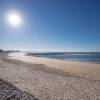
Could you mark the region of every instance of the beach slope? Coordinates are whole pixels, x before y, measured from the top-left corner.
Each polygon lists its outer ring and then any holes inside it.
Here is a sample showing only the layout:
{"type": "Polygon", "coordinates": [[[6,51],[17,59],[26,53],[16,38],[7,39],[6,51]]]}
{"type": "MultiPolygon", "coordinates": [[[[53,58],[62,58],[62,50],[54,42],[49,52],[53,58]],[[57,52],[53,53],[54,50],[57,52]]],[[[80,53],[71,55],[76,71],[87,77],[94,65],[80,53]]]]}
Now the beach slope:
{"type": "Polygon", "coordinates": [[[97,74],[92,74],[92,73],[93,70],[95,73],[96,71],[98,72],[96,68],[99,70],[99,65],[97,64],[86,63],[67,61],[52,59],[50,59],[38,57],[34,57],[26,56],[26,54],[24,53],[10,53],[9,56],[10,57],[0,56],[0,79],[2,79],[8,82],[22,91],[24,91],[34,96],[40,100],[100,100],[100,81],[99,72],[97,76],[97,74]],[[85,77],[88,74],[93,77],[85,77]],[[86,66],[88,70],[87,70],[82,67],[86,66]],[[85,74],[83,73],[87,74],[83,76],[80,74],[85,74]],[[90,69],[88,68],[92,67],[92,70],[92,71],[90,69]]]}

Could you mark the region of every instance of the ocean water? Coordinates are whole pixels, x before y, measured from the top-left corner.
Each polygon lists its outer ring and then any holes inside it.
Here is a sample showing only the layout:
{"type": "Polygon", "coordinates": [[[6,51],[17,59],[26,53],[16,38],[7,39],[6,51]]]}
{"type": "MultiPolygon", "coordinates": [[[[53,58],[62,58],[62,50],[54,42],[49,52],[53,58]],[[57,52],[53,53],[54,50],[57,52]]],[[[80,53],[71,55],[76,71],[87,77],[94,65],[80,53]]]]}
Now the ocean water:
{"type": "Polygon", "coordinates": [[[100,52],[47,52],[43,53],[29,53],[27,54],[33,56],[42,57],[51,58],[52,60],[52,58],[64,60],[78,61],[86,62],[99,63],[100,65],[100,52]]]}

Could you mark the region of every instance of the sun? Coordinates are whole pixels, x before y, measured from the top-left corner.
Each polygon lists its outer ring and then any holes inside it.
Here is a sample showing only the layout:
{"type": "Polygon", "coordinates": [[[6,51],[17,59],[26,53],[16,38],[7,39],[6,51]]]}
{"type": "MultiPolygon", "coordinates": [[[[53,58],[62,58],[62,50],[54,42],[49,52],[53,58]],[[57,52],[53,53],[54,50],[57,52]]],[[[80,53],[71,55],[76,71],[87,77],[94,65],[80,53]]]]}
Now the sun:
{"type": "Polygon", "coordinates": [[[17,13],[13,12],[11,13],[9,13],[7,17],[7,20],[10,25],[15,27],[20,25],[22,22],[21,16],[17,13]]]}

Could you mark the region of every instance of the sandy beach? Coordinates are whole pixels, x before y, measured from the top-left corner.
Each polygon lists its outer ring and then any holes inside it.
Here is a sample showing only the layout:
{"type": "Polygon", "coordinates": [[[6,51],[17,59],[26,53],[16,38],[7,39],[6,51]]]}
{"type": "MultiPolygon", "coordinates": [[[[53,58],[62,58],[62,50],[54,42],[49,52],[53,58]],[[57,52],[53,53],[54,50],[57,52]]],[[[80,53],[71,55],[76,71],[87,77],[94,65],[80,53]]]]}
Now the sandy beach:
{"type": "MultiPolygon", "coordinates": [[[[46,58],[40,57],[34,57],[26,56],[26,54],[24,53],[11,53],[7,56],[0,54],[0,78],[10,83],[22,91],[28,92],[29,94],[33,95],[40,100],[100,100],[100,64],[87,63],[81,62],[68,61],[53,59],[46,58]]],[[[32,99],[28,99],[26,100],[30,100],[32,99]]]]}

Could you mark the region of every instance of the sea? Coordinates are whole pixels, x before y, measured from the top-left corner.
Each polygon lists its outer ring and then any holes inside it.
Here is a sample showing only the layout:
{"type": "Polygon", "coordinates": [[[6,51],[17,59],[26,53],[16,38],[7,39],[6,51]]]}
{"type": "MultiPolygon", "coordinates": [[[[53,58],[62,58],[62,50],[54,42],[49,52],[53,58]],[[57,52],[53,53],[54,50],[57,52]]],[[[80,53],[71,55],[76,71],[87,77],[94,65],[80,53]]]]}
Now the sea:
{"type": "Polygon", "coordinates": [[[96,63],[100,64],[100,52],[41,52],[35,53],[37,52],[33,53],[35,52],[31,53],[33,52],[29,53],[28,54],[28,55],[33,56],[40,57],[44,57],[54,59],[58,59],[70,61],[75,61],[88,62],[96,63]]]}

